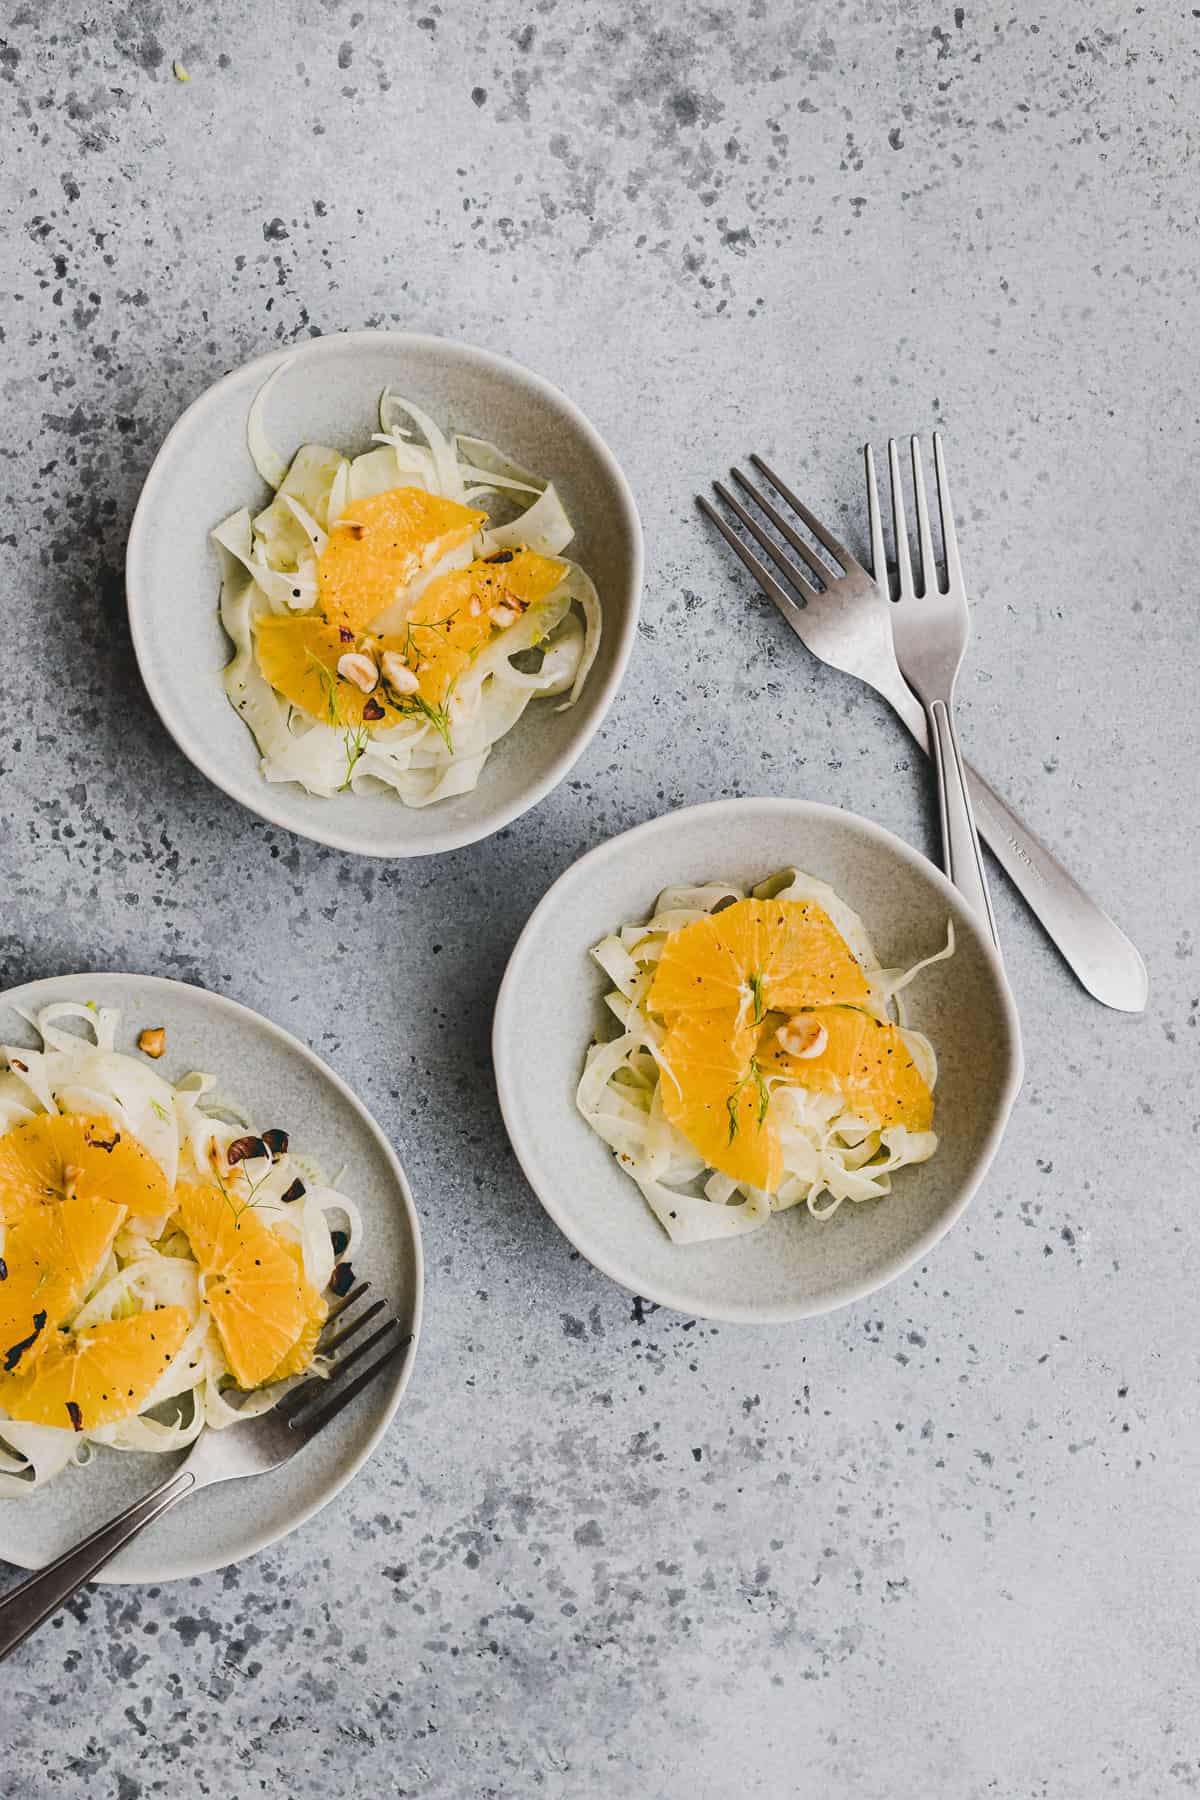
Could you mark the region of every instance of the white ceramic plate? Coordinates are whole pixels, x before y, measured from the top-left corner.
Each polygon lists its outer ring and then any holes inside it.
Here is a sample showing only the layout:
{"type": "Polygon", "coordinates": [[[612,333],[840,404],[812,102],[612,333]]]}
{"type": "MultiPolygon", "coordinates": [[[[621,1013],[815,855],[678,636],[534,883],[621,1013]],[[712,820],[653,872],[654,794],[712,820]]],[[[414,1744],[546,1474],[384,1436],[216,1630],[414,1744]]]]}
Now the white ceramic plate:
{"type": "Polygon", "coordinates": [[[926,1254],[962,1213],[992,1159],[1021,1082],[1021,1050],[1016,1012],[998,957],[980,925],[938,870],[882,827],[838,809],[789,799],[738,799],[681,810],[616,837],[583,857],[556,882],[533,913],[512,954],[498,997],[492,1045],[505,1124],[529,1182],[560,1229],[593,1265],[638,1295],[692,1315],[757,1323],[787,1322],[846,1304],[879,1288],[926,1254]],[[943,945],[948,913],[956,923],[958,954],[922,974],[906,994],[913,1023],[931,1037],[939,1058],[936,1127],[942,1142],[931,1162],[899,1171],[892,1195],[880,1202],[844,1205],[825,1223],[798,1207],[773,1218],[759,1231],[722,1242],[683,1247],[673,1245],[609,1150],[578,1114],[573,1097],[609,984],[588,955],[591,946],[623,923],[648,917],[658,892],[670,885],[725,879],[749,886],[792,864],[828,882],[862,917],[885,966],[909,965],[943,945]]]}
{"type": "Polygon", "coordinates": [[[642,540],[636,506],[616,460],[584,415],[554,386],[503,356],[437,338],[392,331],[361,331],[312,340],[261,357],[221,379],[187,409],[165,440],[146,480],[132,523],[126,556],[126,585],[132,636],[143,680],[161,719],[187,757],[215,784],[258,815],[311,839],[360,854],[394,857],[426,855],[453,849],[490,835],[533,806],[563,778],[596,731],[618,690],[635,636],[642,575],[642,540]],[[577,531],[567,553],[589,570],[600,596],[605,624],[600,651],[578,704],[564,712],[537,700],[492,753],[474,792],[419,810],[408,809],[391,793],[313,797],[296,784],[264,781],[254,738],[228,700],[220,678],[232,651],[218,617],[220,566],[209,533],[238,506],[258,510],[270,497],[245,448],[247,413],[265,381],[286,363],[265,410],[268,436],[287,459],[305,441],[321,441],[355,453],[370,448],[380,392],[387,385],[425,407],[441,426],[481,435],[555,482],[577,531]]]}
{"type": "MultiPolygon", "coordinates": [[[[418,1218],[403,1170],[379,1127],[342,1081],[303,1044],[264,1018],[232,1000],[167,978],[107,973],[66,976],[29,983],[0,995],[0,1042],[36,1044],[36,1037],[12,1007],[32,1012],[56,1000],[94,1001],[121,1009],[118,1047],[132,1053],[139,1029],[165,1024],[168,1048],[159,1069],[170,1080],[198,1068],[218,1076],[217,1095],[244,1109],[260,1128],[274,1123],[289,1130],[296,1150],[309,1153],[330,1172],[344,1166],[344,1190],[360,1205],[365,1233],[354,1272],[390,1303],[412,1337],[407,1353],[289,1463],[268,1475],[207,1488],[152,1524],[97,1577],[105,1582],[159,1582],[204,1573],[258,1552],[301,1524],[337,1494],[370,1455],[397,1409],[413,1364],[422,1313],[422,1258],[418,1218]]],[[[39,1569],[160,1481],[181,1458],[175,1456],[129,1455],[97,1447],[87,1467],[66,1469],[31,1500],[0,1500],[0,1556],[24,1569],[39,1569]]]]}

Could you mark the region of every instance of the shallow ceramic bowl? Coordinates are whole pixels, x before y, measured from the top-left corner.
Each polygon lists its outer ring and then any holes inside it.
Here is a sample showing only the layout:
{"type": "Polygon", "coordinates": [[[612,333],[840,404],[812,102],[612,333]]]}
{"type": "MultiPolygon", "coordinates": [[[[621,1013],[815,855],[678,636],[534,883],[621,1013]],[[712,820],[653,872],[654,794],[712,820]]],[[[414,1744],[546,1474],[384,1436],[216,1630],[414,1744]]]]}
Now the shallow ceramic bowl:
{"type": "MultiPolygon", "coordinates": [[[[406,1353],[284,1467],[262,1476],[221,1484],[190,1497],[147,1528],[96,1577],[105,1582],[156,1582],[201,1574],[261,1550],[307,1520],[352,1478],[375,1448],[399,1405],[415,1356],[422,1311],[422,1258],[419,1225],[405,1175],[378,1125],[342,1081],[304,1045],[258,1014],[227,998],[165,978],[106,973],[67,976],[34,982],[0,995],[0,1042],[34,1045],[37,1037],[15,1008],[32,1013],[55,1001],[70,999],[120,1008],[117,1049],[134,1054],[136,1036],[144,1026],[166,1026],[166,1052],[158,1070],[173,1081],[196,1068],[217,1075],[216,1097],[235,1102],[259,1127],[274,1123],[290,1130],[294,1146],[330,1171],[344,1166],[343,1187],[361,1208],[364,1236],[353,1267],[392,1308],[412,1336],[406,1353]]],[[[0,1499],[0,1558],[27,1569],[42,1567],[164,1479],[181,1457],[122,1453],[97,1446],[87,1467],[65,1469],[33,1498],[0,1499]]]]}
{"type": "Polygon", "coordinates": [[[132,523],[126,558],[126,587],[133,640],[143,679],[160,717],[185,754],[217,786],[260,816],[311,839],[360,854],[393,857],[431,855],[485,838],[536,804],[563,778],[596,731],[619,687],[635,635],[642,571],[641,531],[633,497],[613,455],[579,410],[551,384],[504,357],[441,339],[391,331],[362,331],[312,340],[263,356],[221,379],[188,409],[168,435],[147,477],[132,523]],[[425,407],[441,426],[488,438],[556,483],[578,534],[567,552],[592,574],[602,602],[604,629],[600,652],[579,702],[566,712],[537,701],[494,751],[474,792],[415,811],[387,792],[319,798],[294,785],[265,782],[255,741],[227,698],[220,678],[232,652],[218,616],[220,567],[209,533],[241,505],[257,511],[270,497],[246,449],[246,418],[267,377],[287,363],[267,405],[266,426],[271,442],[288,459],[303,441],[323,441],[353,454],[369,448],[381,390],[388,385],[425,407]]]}
{"type": "Polygon", "coordinates": [[[508,1132],[529,1182],[558,1226],[589,1262],[638,1295],[694,1316],[756,1323],[787,1322],[849,1303],[886,1284],[926,1254],[961,1214],[987,1172],[1020,1084],[1022,1064],[1017,1016],[1000,962],[989,940],[949,883],[929,862],[881,827],[836,808],[786,799],[738,799],[681,810],[616,837],[578,860],[552,887],[532,915],[511,956],[497,1002],[493,1041],[499,1095],[508,1132]],[[672,1245],[633,1184],[576,1110],[574,1096],[588,1044],[604,1015],[605,976],[589,958],[589,948],[624,922],[648,918],[658,893],[666,886],[726,879],[746,887],[792,864],[826,881],[862,916],[884,966],[910,965],[944,944],[947,915],[956,923],[957,954],[923,973],[906,993],[912,1023],[930,1036],[939,1057],[936,1128],[942,1141],[932,1161],[900,1171],[885,1201],[842,1206],[829,1221],[817,1222],[800,1206],[774,1217],[759,1231],[724,1242],[684,1247],[672,1245]]]}

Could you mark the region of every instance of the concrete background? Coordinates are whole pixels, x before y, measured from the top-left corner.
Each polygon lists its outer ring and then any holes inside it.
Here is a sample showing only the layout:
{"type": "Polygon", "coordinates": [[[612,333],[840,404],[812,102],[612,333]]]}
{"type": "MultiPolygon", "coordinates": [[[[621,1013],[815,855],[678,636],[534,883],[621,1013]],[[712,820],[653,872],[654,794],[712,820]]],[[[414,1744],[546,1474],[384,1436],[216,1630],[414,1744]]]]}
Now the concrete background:
{"type": "Polygon", "coordinates": [[[93,1591],[6,1667],[0,1689],[0,1784],[6,1799],[188,1795],[821,1797],[1078,1800],[1200,1790],[1195,1598],[1197,1570],[1196,779],[1197,123],[1200,14],[1188,5],[684,5],[343,0],[111,6],[60,1],[4,11],[4,670],[0,738],[0,975],[6,983],[78,966],[158,970],[232,993],[311,1041],[366,1098],[405,1157],[427,1234],[429,1323],[408,1404],[380,1455],[334,1508],[272,1552],[215,1577],[160,1589],[93,1591]],[[969,749],[1144,949],[1154,992],[1144,1019],[1110,1015],[1087,999],[999,880],[997,909],[1027,1034],[1028,1086],[985,1193],[928,1265],[866,1304],[798,1330],[737,1330],[643,1309],[571,1255],[519,1177],[496,1111],[488,1060],[489,1010],[511,941],[546,884],[588,845],[668,807],[731,792],[790,792],[858,809],[931,849],[931,786],[881,703],[809,662],[693,514],[693,491],[756,446],[861,543],[858,443],[939,422],[948,433],[976,633],[961,709],[969,749]],[[569,390],[611,440],[640,497],[649,553],[643,629],[624,693],[571,782],[500,839],[423,865],[369,866],[269,829],[213,791],[176,752],[142,695],[126,631],[120,574],[127,523],[148,463],[176,414],[223,371],[270,345],[365,323],[431,329],[514,353],[569,390]]]}

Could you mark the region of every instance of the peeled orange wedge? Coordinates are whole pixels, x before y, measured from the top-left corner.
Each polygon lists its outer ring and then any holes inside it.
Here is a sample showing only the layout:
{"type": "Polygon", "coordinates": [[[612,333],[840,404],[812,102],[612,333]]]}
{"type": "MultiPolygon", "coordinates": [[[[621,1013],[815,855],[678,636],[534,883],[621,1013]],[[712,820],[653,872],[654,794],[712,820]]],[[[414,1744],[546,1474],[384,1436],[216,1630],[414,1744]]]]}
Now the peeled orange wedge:
{"type": "Polygon", "coordinates": [[[880,1022],[867,1013],[844,1007],[824,1007],[807,1012],[804,1018],[821,1025],[828,1036],[824,1048],[814,1057],[793,1057],[783,1050],[772,1034],[759,1053],[764,1074],[782,1076],[815,1092],[841,1092],[851,1110],[881,1127],[903,1125],[914,1132],[932,1128],[934,1102],[932,1093],[912,1057],[897,1026],[889,1022],[880,1022]]]}
{"type": "Polygon", "coordinates": [[[753,1024],[737,1024],[730,1010],[708,1013],[690,1012],[679,1015],[668,1032],[661,1053],[668,1068],[661,1074],[660,1089],[664,1114],[684,1135],[710,1167],[754,1188],[774,1191],[782,1175],[782,1153],[769,1119],[769,1097],[754,1057],[758,1034],[753,1024]]]}
{"type": "Polygon", "coordinates": [[[305,1311],[305,1319],[299,1338],[266,1380],[268,1385],[303,1372],[312,1361],[319,1336],[328,1315],[328,1304],[303,1274],[303,1254],[298,1245],[288,1243],[283,1244],[285,1249],[297,1265],[301,1276],[301,1293],[305,1311]]]}
{"type": "Polygon", "coordinates": [[[358,636],[396,600],[402,588],[449,551],[469,541],[486,521],[486,514],[414,487],[397,487],[350,504],[332,527],[317,568],[321,606],[328,624],[358,636]]]}
{"type": "Polygon", "coordinates": [[[107,1198],[125,1207],[130,1215],[170,1213],[171,1204],[165,1178],[158,1163],[127,1130],[110,1119],[94,1115],[46,1113],[21,1122],[0,1139],[0,1222],[13,1223],[28,1207],[74,1195],[83,1198],[107,1198]]]}
{"type": "Polygon", "coordinates": [[[214,1186],[199,1185],[178,1188],[178,1219],[204,1277],[203,1301],[217,1328],[230,1371],[241,1388],[251,1388],[267,1382],[297,1344],[312,1312],[302,1271],[289,1249],[259,1218],[252,1205],[241,1203],[214,1186]]]}
{"type": "Polygon", "coordinates": [[[514,617],[552,592],[566,575],[566,564],[526,549],[503,553],[505,560],[476,560],[463,569],[451,571],[433,581],[411,608],[403,631],[379,639],[379,652],[397,651],[418,679],[421,696],[436,708],[442,706],[453,683],[501,623],[492,617],[493,608],[505,608],[514,617]]]}
{"type": "Polygon", "coordinates": [[[84,1431],[117,1422],[138,1412],[183,1343],[188,1327],[188,1315],[183,1307],[166,1307],[125,1318],[97,1323],[76,1334],[54,1331],[50,1342],[29,1371],[0,1377],[0,1403],[13,1419],[84,1431]]]}
{"type": "Polygon", "coordinates": [[[745,899],[687,925],[668,937],[646,1002],[652,1011],[669,1018],[685,1012],[713,1012],[724,1008],[759,1022],[767,1011],[860,1002],[871,992],[866,976],[826,912],[812,901],[745,899]]]}
{"type": "Polygon", "coordinates": [[[126,1216],[126,1208],[107,1199],[73,1194],[66,1198],[27,1206],[5,1230],[3,1252],[0,1256],[0,1371],[24,1373],[39,1360],[61,1324],[81,1303],[110,1250],[116,1234],[126,1216]]]}
{"type": "Polygon", "coordinates": [[[369,695],[339,675],[337,665],[341,657],[356,646],[344,640],[338,629],[316,615],[293,617],[263,614],[255,625],[255,654],[260,669],[272,687],[294,706],[324,723],[340,728],[354,729],[362,725],[385,730],[406,715],[398,709],[387,687],[381,681],[369,695]]]}

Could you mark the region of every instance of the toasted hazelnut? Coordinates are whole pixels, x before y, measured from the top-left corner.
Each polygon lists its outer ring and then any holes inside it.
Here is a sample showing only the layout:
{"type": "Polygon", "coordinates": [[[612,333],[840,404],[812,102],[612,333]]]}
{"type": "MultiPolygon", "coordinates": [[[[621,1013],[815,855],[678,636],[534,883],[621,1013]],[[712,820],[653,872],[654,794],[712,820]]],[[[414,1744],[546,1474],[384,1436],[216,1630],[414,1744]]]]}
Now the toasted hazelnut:
{"type": "Polygon", "coordinates": [[[142,1052],[152,1059],[158,1059],[164,1054],[166,1043],[166,1030],[162,1027],[145,1029],[138,1035],[137,1046],[142,1052]]]}
{"type": "Polygon", "coordinates": [[[819,1056],[828,1044],[828,1032],[825,1025],[806,1014],[799,1014],[785,1022],[776,1032],[776,1040],[785,1054],[797,1059],[810,1059],[819,1056]]]}
{"type": "Polygon", "coordinates": [[[342,654],[337,663],[337,673],[345,680],[351,683],[364,693],[370,693],[378,683],[379,673],[374,662],[367,656],[357,652],[342,654]]]}
{"type": "Polygon", "coordinates": [[[381,659],[382,674],[388,685],[396,692],[402,694],[415,693],[419,687],[418,677],[408,666],[405,660],[397,651],[387,651],[381,659]]]}

